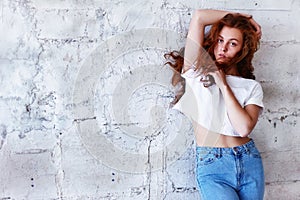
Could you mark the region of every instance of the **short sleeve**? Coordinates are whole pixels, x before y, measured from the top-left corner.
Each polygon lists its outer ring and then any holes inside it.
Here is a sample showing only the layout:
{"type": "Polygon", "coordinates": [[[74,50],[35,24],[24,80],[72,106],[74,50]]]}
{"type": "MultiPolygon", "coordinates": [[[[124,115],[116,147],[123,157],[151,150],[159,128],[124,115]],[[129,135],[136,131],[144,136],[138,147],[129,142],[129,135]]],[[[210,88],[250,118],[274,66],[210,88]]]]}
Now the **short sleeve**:
{"type": "Polygon", "coordinates": [[[254,104],[262,108],[262,109],[264,108],[263,99],[263,90],[261,86],[258,82],[255,81],[255,84],[251,92],[249,97],[245,103],[245,106],[250,104],[254,104]]]}

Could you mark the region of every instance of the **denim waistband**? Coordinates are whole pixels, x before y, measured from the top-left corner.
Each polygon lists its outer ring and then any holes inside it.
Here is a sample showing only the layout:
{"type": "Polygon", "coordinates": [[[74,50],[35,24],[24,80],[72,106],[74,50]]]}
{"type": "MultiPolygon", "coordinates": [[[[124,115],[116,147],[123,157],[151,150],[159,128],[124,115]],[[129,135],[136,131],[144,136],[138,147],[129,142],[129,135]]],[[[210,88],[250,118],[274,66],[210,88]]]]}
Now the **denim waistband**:
{"type": "Polygon", "coordinates": [[[251,139],[250,141],[242,145],[233,147],[206,147],[196,146],[196,153],[202,152],[204,151],[212,153],[225,154],[240,154],[248,152],[250,149],[255,148],[256,148],[255,145],[254,141],[251,139]]]}

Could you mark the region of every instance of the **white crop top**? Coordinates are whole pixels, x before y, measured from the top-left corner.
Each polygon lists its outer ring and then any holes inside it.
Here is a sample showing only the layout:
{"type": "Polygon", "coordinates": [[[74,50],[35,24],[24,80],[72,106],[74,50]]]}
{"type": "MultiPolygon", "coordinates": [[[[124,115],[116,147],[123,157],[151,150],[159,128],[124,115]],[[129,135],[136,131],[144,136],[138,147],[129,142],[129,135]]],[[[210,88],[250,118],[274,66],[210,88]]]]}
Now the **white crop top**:
{"type": "MultiPolygon", "coordinates": [[[[189,118],[195,121],[207,129],[214,132],[226,135],[233,136],[240,136],[233,128],[229,119],[227,113],[224,100],[220,90],[215,84],[209,87],[204,87],[202,82],[200,82],[200,76],[196,77],[196,72],[192,69],[191,69],[182,74],[186,81],[185,92],[178,102],[173,106],[173,109],[177,109],[184,114],[189,118]]],[[[256,81],[251,79],[247,79],[235,76],[226,75],[226,79],[231,89],[241,106],[244,107],[249,104],[253,104],[257,105],[263,109],[263,91],[261,85],[256,81]]]]}

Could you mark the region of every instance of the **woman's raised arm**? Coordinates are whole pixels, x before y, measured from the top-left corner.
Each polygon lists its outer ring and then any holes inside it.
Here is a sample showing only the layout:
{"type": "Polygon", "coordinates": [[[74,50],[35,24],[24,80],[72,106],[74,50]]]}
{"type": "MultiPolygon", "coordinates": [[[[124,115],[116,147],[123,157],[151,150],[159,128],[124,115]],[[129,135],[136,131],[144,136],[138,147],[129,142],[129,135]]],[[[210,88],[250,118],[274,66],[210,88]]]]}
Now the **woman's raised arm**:
{"type": "Polygon", "coordinates": [[[205,25],[206,26],[215,23],[229,13],[228,11],[218,10],[212,10],[205,9],[201,10],[195,10],[192,16],[192,18],[189,27],[186,43],[185,47],[183,72],[184,72],[190,68],[196,61],[203,44],[204,38],[205,25]]]}

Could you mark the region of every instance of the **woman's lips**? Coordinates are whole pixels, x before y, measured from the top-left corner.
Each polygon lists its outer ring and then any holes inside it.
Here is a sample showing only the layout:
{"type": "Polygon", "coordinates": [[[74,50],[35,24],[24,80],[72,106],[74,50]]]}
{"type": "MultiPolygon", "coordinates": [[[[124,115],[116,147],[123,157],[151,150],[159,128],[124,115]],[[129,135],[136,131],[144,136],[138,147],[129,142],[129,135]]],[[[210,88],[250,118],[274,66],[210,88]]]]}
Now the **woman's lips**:
{"type": "Polygon", "coordinates": [[[228,61],[228,58],[223,54],[218,54],[218,57],[215,59],[220,63],[224,63],[228,61]]]}
{"type": "Polygon", "coordinates": [[[225,58],[227,57],[223,54],[218,54],[219,58],[225,58]]]}

